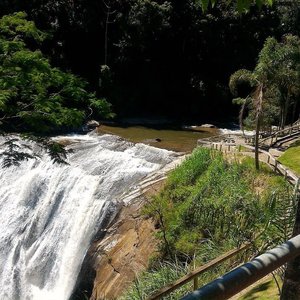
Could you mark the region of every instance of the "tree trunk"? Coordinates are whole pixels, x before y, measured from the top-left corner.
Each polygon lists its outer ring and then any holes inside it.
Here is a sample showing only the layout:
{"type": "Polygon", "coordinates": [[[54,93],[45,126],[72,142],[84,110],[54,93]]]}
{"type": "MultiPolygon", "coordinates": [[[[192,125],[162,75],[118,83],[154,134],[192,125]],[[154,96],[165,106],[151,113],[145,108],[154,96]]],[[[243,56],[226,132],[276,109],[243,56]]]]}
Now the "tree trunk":
{"type": "Polygon", "coordinates": [[[279,129],[283,129],[283,110],[284,110],[282,106],[280,106],[280,120],[279,129]]]}
{"type": "Polygon", "coordinates": [[[256,119],[256,126],[255,131],[256,129],[255,136],[255,164],[256,170],[259,170],[259,140],[260,124],[260,115],[258,115],[256,119]]]}
{"type": "Polygon", "coordinates": [[[263,99],[263,84],[261,84],[257,87],[256,94],[256,113],[255,136],[255,164],[256,170],[259,170],[259,142],[260,124],[261,122],[260,121],[262,109],[263,99]]]}
{"type": "Polygon", "coordinates": [[[286,98],[284,111],[283,122],[283,129],[286,124],[287,122],[287,117],[289,109],[290,104],[290,100],[289,93],[286,98]]]}
{"type": "Polygon", "coordinates": [[[105,28],[105,41],[104,46],[105,50],[104,57],[104,65],[107,65],[108,48],[108,28],[110,12],[110,7],[109,5],[105,6],[107,7],[106,17],[105,28]]]}
{"type": "MultiPolygon", "coordinates": [[[[300,298],[300,256],[298,256],[287,264],[287,268],[285,272],[284,280],[280,300],[299,300],[300,298]]],[[[294,227],[293,232],[293,236],[299,235],[300,233],[300,198],[298,192],[297,195],[297,199],[298,201],[296,218],[294,227]]]]}
{"type": "Polygon", "coordinates": [[[296,121],[296,117],[297,105],[297,100],[294,100],[293,107],[293,111],[292,122],[295,122],[296,121]]]}

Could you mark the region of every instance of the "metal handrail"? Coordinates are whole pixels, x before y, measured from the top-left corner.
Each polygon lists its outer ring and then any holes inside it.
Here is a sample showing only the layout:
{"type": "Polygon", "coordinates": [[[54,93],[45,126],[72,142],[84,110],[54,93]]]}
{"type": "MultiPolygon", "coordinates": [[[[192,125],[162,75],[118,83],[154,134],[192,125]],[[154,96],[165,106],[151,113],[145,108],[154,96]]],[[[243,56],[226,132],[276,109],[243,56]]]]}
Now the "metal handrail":
{"type": "Polygon", "coordinates": [[[235,269],[197,290],[182,298],[182,300],[216,300],[214,299],[223,300],[228,299],[233,296],[281,266],[300,255],[300,235],[297,236],[257,257],[251,261],[235,269]]]}

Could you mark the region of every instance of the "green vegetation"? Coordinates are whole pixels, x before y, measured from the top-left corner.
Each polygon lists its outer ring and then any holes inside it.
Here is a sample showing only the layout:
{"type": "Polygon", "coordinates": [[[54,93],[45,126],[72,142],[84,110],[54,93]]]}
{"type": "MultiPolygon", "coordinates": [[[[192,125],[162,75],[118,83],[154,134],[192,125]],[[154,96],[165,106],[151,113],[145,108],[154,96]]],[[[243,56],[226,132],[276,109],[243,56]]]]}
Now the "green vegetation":
{"type": "MultiPolygon", "coordinates": [[[[124,300],[136,300],[145,299],[150,293],[167,284],[174,281],[188,273],[189,269],[188,264],[182,264],[167,262],[163,262],[165,263],[160,263],[150,271],[145,273],[144,275],[136,279],[131,289],[127,292],[125,296],[120,299],[124,300]]],[[[178,299],[185,291],[186,287],[182,287],[184,288],[179,289],[173,293],[171,299],[178,299]]]]}
{"type": "MultiPolygon", "coordinates": [[[[264,129],[268,129],[271,125],[277,124],[281,129],[293,118],[295,118],[296,108],[299,100],[300,90],[299,80],[300,76],[299,68],[300,64],[300,40],[298,36],[286,35],[279,43],[275,38],[271,37],[266,40],[262,49],[259,54],[258,61],[255,68],[252,72],[244,69],[239,70],[232,74],[230,79],[229,86],[231,91],[235,96],[246,91],[241,89],[249,84],[250,92],[246,97],[234,99],[234,103],[242,104],[242,109],[248,106],[250,111],[246,123],[249,127],[258,118],[264,129]]],[[[240,115],[243,117],[243,110],[240,115]]]]}
{"type": "MultiPolygon", "coordinates": [[[[137,291],[142,295],[149,294],[151,290],[157,288],[158,284],[155,279],[151,280],[157,276],[163,277],[164,272],[161,268],[161,264],[173,265],[188,264],[191,270],[194,265],[199,266],[246,241],[255,240],[254,254],[275,245],[286,239],[291,233],[294,217],[289,211],[295,212],[295,204],[291,195],[291,189],[282,177],[274,175],[266,166],[262,165],[260,171],[256,171],[253,165],[252,159],[238,157],[229,162],[218,152],[202,148],[198,148],[177,168],[169,175],[165,187],[145,209],[145,213],[155,219],[159,228],[158,237],[161,241],[159,256],[153,261],[151,269],[139,278],[129,292],[133,299],[144,299],[134,295],[138,295],[137,291]]],[[[199,279],[201,285],[230,269],[232,263],[220,265],[219,269],[209,272],[199,279]]],[[[173,277],[160,280],[164,284],[173,280],[173,277]]],[[[174,295],[167,299],[177,299],[174,295]]],[[[249,252],[247,258],[251,256],[249,252]]],[[[178,273],[179,278],[182,273],[178,273]]],[[[190,289],[185,288],[185,292],[190,289]]]]}
{"type": "Polygon", "coordinates": [[[89,110],[93,110],[97,116],[107,117],[111,116],[110,105],[103,99],[97,99],[94,93],[89,93],[86,89],[87,83],[78,77],[67,72],[51,67],[49,62],[37,48],[40,43],[45,39],[46,35],[42,31],[38,30],[33,22],[27,21],[25,13],[13,13],[15,14],[5,16],[0,19],[0,118],[2,129],[26,132],[47,133],[56,130],[78,128],[83,122],[89,110]]]}
{"type": "Polygon", "coordinates": [[[284,154],[279,157],[278,161],[292,170],[299,176],[300,176],[300,143],[298,142],[285,151],[284,154]]]}
{"type": "Polygon", "coordinates": [[[231,75],[229,85],[231,92],[237,96],[241,86],[249,85],[250,89],[250,93],[243,98],[234,99],[234,102],[241,105],[240,122],[242,128],[244,111],[247,107],[250,112],[247,119],[248,127],[254,123],[255,131],[255,160],[257,170],[259,165],[258,153],[259,133],[262,126],[266,129],[270,129],[271,125],[276,124],[282,128],[286,125],[288,119],[288,115],[294,119],[296,115],[296,109],[298,104],[300,92],[300,40],[297,36],[287,35],[280,44],[275,38],[269,38],[265,41],[264,46],[260,52],[257,64],[253,71],[242,69],[237,71],[231,75]]]}
{"type": "Polygon", "coordinates": [[[263,280],[263,282],[258,284],[258,285],[251,289],[244,295],[239,298],[239,300],[270,300],[270,299],[274,300],[279,299],[279,293],[278,288],[275,281],[273,277],[269,277],[265,280],[263,280]]]}
{"type": "Polygon", "coordinates": [[[236,70],[243,68],[252,69],[256,62],[258,54],[268,36],[279,38],[288,33],[299,35],[299,18],[300,6],[297,0],[274,1],[272,6],[261,5],[272,1],[219,0],[215,1],[203,0],[98,0],[77,0],[76,2],[59,0],[27,1],[17,1],[1,0],[0,5],[0,16],[22,11],[28,13],[28,19],[34,21],[40,29],[51,34],[51,38],[42,44],[41,50],[50,60],[52,65],[57,66],[64,70],[70,70],[88,80],[91,89],[97,91],[97,95],[107,98],[113,105],[119,116],[165,116],[192,121],[203,118],[210,122],[224,116],[236,116],[236,110],[231,103],[231,97],[228,87],[228,77],[236,70]],[[247,10],[247,14],[239,14],[237,10],[247,10]],[[204,13],[199,7],[208,8],[204,13]]]}
{"type": "MultiPolygon", "coordinates": [[[[234,2],[236,4],[236,8],[240,13],[245,12],[249,12],[250,8],[253,5],[257,5],[260,9],[263,5],[272,6],[273,2],[273,0],[262,0],[256,1],[246,0],[238,0],[235,2],[236,1],[231,1],[234,2]]],[[[215,0],[195,0],[195,3],[200,6],[204,10],[202,11],[207,11],[208,7],[212,6],[213,7],[214,7],[217,1],[215,0]]]]}

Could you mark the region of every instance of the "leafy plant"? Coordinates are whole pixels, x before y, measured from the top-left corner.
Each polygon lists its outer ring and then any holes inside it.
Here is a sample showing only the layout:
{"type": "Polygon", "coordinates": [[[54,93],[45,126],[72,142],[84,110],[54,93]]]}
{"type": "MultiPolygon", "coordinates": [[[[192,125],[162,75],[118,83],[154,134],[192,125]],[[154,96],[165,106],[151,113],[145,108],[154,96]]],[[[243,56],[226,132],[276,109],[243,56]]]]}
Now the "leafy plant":
{"type": "Polygon", "coordinates": [[[46,133],[54,130],[75,128],[81,126],[91,107],[93,113],[99,117],[112,117],[111,106],[105,99],[98,99],[95,94],[87,91],[87,83],[79,77],[52,67],[49,62],[38,49],[31,50],[29,45],[37,45],[45,39],[46,35],[35,27],[34,23],[26,20],[26,14],[21,12],[5,16],[0,19],[0,119],[3,128],[13,129],[19,131],[31,131],[37,133],[46,133]]]}

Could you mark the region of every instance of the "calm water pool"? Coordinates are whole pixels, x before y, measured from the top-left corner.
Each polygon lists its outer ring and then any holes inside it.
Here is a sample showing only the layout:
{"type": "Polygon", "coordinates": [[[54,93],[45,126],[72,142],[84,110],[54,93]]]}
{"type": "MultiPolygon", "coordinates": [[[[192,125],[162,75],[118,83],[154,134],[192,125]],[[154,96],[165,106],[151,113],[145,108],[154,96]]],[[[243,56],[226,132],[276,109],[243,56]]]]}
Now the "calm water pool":
{"type": "Polygon", "coordinates": [[[190,152],[196,147],[198,139],[216,135],[218,134],[218,129],[205,128],[199,127],[194,127],[190,129],[163,129],[151,128],[140,126],[118,127],[112,126],[102,125],[97,129],[98,133],[102,134],[106,133],[118,135],[128,140],[136,143],[139,142],[157,147],[180,152],[190,152]]]}

